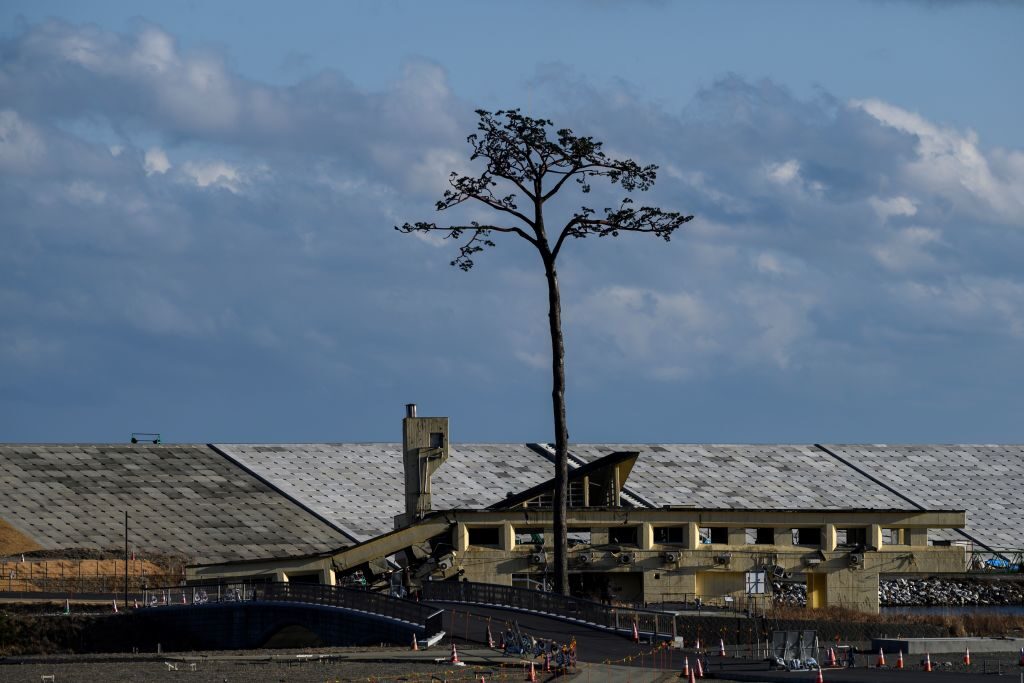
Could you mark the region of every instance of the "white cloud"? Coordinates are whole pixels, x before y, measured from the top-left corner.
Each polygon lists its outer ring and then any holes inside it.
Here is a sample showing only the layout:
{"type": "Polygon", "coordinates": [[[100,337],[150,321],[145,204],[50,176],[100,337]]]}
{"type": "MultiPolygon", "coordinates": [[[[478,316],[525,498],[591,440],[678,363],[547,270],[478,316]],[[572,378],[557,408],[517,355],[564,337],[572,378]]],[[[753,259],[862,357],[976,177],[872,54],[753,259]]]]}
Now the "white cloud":
{"type": "Polygon", "coordinates": [[[903,170],[907,178],[915,187],[954,202],[960,209],[975,216],[1024,227],[1024,163],[1019,159],[1020,153],[996,152],[998,173],[979,146],[977,134],[972,131],[961,133],[953,129],[941,127],[914,113],[876,99],[851,101],[851,106],[861,109],[882,123],[902,132],[915,136],[917,158],[906,163],[903,170]]]}
{"type": "Polygon", "coordinates": [[[167,172],[171,167],[169,160],[164,151],[158,147],[149,148],[145,153],[144,162],[144,168],[146,175],[163,174],[167,172]]]}
{"type": "Polygon", "coordinates": [[[1024,337],[1024,283],[1008,279],[974,275],[949,278],[939,282],[910,281],[896,285],[892,289],[897,299],[907,306],[913,319],[956,335],[968,328],[978,335],[983,332],[1008,334],[1019,339],[1024,337]]]}
{"type": "Polygon", "coordinates": [[[41,133],[36,127],[22,119],[16,111],[10,109],[0,110],[0,169],[24,172],[29,171],[40,162],[45,153],[46,148],[41,133]]]}
{"type": "Polygon", "coordinates": [[[914,216],[917,212],[917,207],[914,201],[907,197],[903,196],[897,196],[885,199],[873,196],[869,198],[868,202],[883,222],[894,216],[914,216]]]}
{"type": "Polygon", "coordinates": [[[875,246],[872,251],[877,261],[890,270],[899,271],[930,265],[934,263],[934,258],[925,248],[929,246],[943,243],[941,231],[932,228],[917,226],[912,226],[897,231],[885,243],[875,246]]]}
{"type": "Polygon", "coordinates": [[[223,188],[237,194],[241,191],[241,187],[245,181],[239,169],[223,161],[195,162],[189,161],[182,164],[182,170],[185,175],[192,179],[197,186],[205,188],[211,186],[223,188]]]}
{"type": "Polygon", "coordinates": [[[766,175],[768,179],[776,183],[784,185],[799,181],[800,177],[800,164],[796,159],[791,159],[784,162],[767,164],[765,170],[766,175]]]}

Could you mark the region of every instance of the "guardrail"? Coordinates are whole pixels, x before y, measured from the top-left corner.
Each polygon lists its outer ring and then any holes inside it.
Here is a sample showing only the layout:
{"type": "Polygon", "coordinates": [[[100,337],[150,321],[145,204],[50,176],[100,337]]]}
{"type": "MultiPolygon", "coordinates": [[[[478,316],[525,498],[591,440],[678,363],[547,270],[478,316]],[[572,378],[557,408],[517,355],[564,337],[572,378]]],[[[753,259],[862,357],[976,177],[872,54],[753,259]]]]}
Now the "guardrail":
{"type": "Polygon", "coordinates": [[[535,590],[483,583],[446,581],[442,582],[427,582],[423,584],[422,599],[429,601],[456,602],[511,608],[569,619],[606,629],[631,632],[635,623],[639,632],[669,639],[675,636],[675,616],[671,613],[609,606],[598,602],[535,590]]]}
{"type": "Polygon", "coordinates": [[[367,591],[327,585],[278,582],[268,582],[256,584],[218,584],[148,589],[144,596],[144,605],[151,607],[179,604],[229,603],[243,601],[263,601],[295,603],[328,606],[364,612],[417,625],[423,625],[427,639],[443,630],[442,611],[416,602],[367,591]]]}

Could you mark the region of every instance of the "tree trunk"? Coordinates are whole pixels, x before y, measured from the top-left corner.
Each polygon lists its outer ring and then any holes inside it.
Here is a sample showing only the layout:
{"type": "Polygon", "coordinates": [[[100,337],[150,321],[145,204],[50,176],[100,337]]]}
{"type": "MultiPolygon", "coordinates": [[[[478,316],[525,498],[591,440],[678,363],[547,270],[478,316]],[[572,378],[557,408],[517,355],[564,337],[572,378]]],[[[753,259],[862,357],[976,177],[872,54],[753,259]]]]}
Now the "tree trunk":
{"type": "Polygon", "coordinates": [[[567,546],[568,438],[565,401],[564,345],[561,322],[560,295],[554,260],[549,254],[544,254],[545,272],[548,286],[550,335],[552,347],[552,406],[554,419],[556,464],[555,473],[555,487],[553,504],[554,562],[554,589],[557,594],[569,595],[567,546]]]}

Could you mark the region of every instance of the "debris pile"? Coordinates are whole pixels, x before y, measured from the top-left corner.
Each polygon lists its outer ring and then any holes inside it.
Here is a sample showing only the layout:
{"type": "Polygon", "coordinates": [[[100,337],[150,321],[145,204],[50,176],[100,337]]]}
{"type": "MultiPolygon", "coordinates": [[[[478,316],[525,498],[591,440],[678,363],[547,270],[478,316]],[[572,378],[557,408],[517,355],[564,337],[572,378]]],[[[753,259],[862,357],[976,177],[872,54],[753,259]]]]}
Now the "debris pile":
{"type": "Polygon", "coordinates": [[[961,605],[994,606],[1024,604],[1024,584],[1012,581],[982,581],[935,579],[915,579],[897,578],[880,582],[879,591],[880,602],[884,606],[957,606],[961,605]]]}

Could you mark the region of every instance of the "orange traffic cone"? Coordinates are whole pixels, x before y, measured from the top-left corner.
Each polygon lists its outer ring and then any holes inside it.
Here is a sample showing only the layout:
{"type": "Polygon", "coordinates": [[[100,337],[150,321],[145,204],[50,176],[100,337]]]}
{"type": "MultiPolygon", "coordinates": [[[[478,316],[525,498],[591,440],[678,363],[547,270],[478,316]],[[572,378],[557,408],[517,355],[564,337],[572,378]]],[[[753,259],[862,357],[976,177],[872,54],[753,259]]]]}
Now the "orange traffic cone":
{"type": "Polygon", "coordinates": [[[700,657],[697,657],[695,662],[696,676],[698,678],[704,678],[704,673],[702,663],[700,657]]]}
{"type": "Polygon", "coordinates": [[[689,662],[689,657],[684,657],[684,663],[682,671],[679,677],[690,677],[691,673],[689,662]]]}
{"type": "Polygon", "coordinates": [[[417,651],[419,650],[418,645],[418,640],[417,636],[413,633],[411,649],[413,651],[417,651]]]}
{"type": "Polygon", "coordinates": [[[694,670],[690,670],[688,678],[688,683],[696,683],[696,679],[694,670]]]}
{"type": "Polygon", "coordinates": [[[632,639],[634,643],[639,643],[639,635],[637,622],[634,621],[632,628],[632,639]]]}
{"type": "Polygon", "coordinates": [[[726,656],[726,653],[724,643],[724,639],[720,638],[720,645],[718,655],[722,657],[726,656]]]}
{"type": "Polygon", "coordinates": [[[136,611],[139,607],[138,599],[137,598],[133,600],[134,609],[136,609],[136,611]]]}
{"type": "Polygon", "coordinates": [[[883,649],[880,646],[878,657],[876,662],[876,666],[880,668],[881,667],[885,666],[885,661],[883,649]]]}
{"type": "Polygon", "coordinates": [[[969,666],[970,666],[971,662],[970,657],[970,653],[969,648],[965,648],[965,652],[963,660],[964,665],[969,666]]]}
{"type": "Polygon", "coordinates": [[[932,664],[930,658],[930,654],[926,652],[926,658],[924,668],[924,672],[932,672],[932,664]]]}
{"type": "Polygon", "coordinates": [[[489,623],[486,628],[487,644],[488,648],[494,649],[495,645],[489,623]]]}
{"type": "Polygon", "coordinates": [[[531,660],[528,676],[525,680],[531,683],[536,683],[537,679],[534,664],[531,660]]]}
{"type": "Polygon", "coordinates": [[[837,667],[837,661],[835,651],[832,647],[829,647],[828,652],[828,667],[837,667]]]}
{"type": "Polygon", "coordinates": [[[896,670],[900,670],[904,669],[904,662],[902,650],[899,650],[898,657],[896,663],[896,670]]]}
{"type": "Polygon", "coordinates": [[[451,652],[450,656],[449,663],[454,664],[461,664],[460,660],[459,660],[457,651],[456,646],[454,642],[452,642],[451,652]]]}
{"type": "Polygon", "coordinates": [[[182,595],[182,605],[186,605],[188,604],[186,594],[183,590],[182,595]]]}
{"type": "Polygon", "coordinates": [[[823,672],[821,668],[819,666],[816,681],[816,683],[824,683],[823,672]]]}
{"type": "Polygon", "coordinates": [[[695,640],[695,644],[694,648],[697,652],[701,649],[699,637],[695,640]]]}
{"type": "Polygon", "coordinates": [[[113,607],[113,611],[114,613],[118,613],[117,600],[116,602],[116,599],[112,601],[113,607]]]}
{"type": "Polygon", "coordinates": [[[544,658],[543,671],[547,673],[551,671],[550,664],[550,653],[546,652],[544,654],[544,658]]]}

